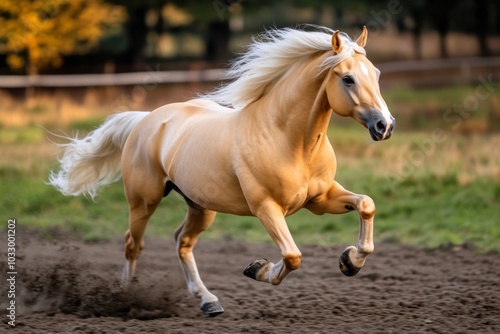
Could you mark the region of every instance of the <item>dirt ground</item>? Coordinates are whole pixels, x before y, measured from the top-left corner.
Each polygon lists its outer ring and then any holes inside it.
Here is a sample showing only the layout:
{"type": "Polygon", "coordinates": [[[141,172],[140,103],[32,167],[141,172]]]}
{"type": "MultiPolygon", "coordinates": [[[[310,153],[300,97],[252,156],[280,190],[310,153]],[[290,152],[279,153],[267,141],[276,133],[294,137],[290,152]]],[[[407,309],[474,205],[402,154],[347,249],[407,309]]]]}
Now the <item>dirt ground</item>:
{"type": "MultiPolygon", "coordinates": [[[[413,247],[380,243],[358,275],[351,278],[342,276],[338,268],[338,257],[345,245],[330,248],[317,246],[302,247],[303,261],[301,269],[293,273],[278,287],[252,280],[242,275],[243,268],[254,259],[265,257],[276,262],[280,252],[274,245],[252,245],[236,241],[200,242],[195,252],[202,277],[208,288],[218,296],[226,312],[215,318],[204,317],[199,310],[199,301],[188,294],[175,253],[173,241],[149,238],[138,266],[138,280],[126,292],[121,289],[119,281],[124,260],[121,238],[108,243],[86,244],[75,238],[54,234],[51,242],[36,233],[25,231],[17,235],[16,327],[8,327],[6,314],[7,286],[2,278],[0,333],[223,333],[444,333],[500,333],[500,254],[476,255],[470,246],[424,250],[413,247]]],[[[0,268],[6,274],[6,255],[2,249],[0,268]]]]}

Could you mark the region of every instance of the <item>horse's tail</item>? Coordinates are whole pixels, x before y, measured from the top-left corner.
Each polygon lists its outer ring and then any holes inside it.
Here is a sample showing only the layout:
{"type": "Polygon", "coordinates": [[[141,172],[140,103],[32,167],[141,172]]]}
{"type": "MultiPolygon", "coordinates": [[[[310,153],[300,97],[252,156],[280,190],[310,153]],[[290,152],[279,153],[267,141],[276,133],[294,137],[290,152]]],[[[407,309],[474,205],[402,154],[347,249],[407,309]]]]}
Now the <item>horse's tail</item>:
{"type": "Polygon", "coordinates": [[[101,126],[83,138],[71,138],[69,143],[61,144],[65,151],[59,161],[62,168],[57,172],[51,171],[48,183],[58,189],[62,194],[76,196],[84,194],[94,198],[97,194],[100,187],[117,181],[120,177],[120,166],[122,151],[126,141],[133,128],[149,113],[145,112],[123,112],[109,116],[101,126]]]}

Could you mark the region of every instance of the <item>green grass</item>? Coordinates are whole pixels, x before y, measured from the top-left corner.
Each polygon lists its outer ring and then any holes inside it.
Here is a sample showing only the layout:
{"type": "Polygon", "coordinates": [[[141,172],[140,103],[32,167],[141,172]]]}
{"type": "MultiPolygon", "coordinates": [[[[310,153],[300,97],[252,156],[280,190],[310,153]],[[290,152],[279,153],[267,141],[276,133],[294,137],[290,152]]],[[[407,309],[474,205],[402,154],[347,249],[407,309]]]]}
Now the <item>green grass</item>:
{"type": "Polygon", "coordinates": [[[84,132],[88,132],[92,131],[98,127],[103,123],[105,119],[102,117],[93,117],[86,119],[72,122],[67,126],[71,129],[78,129],[78,131],[84,132]]]}
{"type": "Polygon", "coordinates": [[[442,104],[448,107],[453,105],[455,103],[463,102],[464,98],[469,94],[474,92],[474,86],[462,85],[413,89],[403,86],[396,86],[389,90],[384,91],[383,94],[384,98],[388,104],[396,103],[401,104],[415,106],[442,104]]]}
{"type": "Polygon", "coordinates": [[[29,143],[40,142],[44,137],[44,131],[41,127],[33,126],[23,128],[14,128],[0,127],[0,143],[8,144],[15,143],[29,143]]]}
{"type": "Polygon", "coordinates": [[[475,120],[477,123],[482,123],[484,127],[488,121],[488,115],[492,107],[489,103],[489,99],[476,99],[476,90],[478,86],[470,85],[454,85],[456,86],[437,87],[413,89],[403,86],[399,86],[383,92],[384,98],[393,114],[398,120],[398,127],[408,129],[414,129],[424,130],[434,127],[449,128],[457,122],[456,117],[462,117],[459,111],[465,115],[461,121],[466,121],[475,120]],[[474,105],[469,104],[473,101],[474,105]]]}

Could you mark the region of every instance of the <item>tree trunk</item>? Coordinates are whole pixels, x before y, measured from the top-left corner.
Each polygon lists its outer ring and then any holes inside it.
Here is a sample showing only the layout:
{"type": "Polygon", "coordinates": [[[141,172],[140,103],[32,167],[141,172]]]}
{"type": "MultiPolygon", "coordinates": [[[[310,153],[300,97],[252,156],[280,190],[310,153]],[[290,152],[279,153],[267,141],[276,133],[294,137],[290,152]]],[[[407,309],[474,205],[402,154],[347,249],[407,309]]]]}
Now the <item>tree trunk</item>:
{"type": "Polygon", "coordinates": [[[28,81],[28,85],[25,90],[25,98],[26,106],[29,108],[33,107],[35,103],[35,96],[36,90],[35,86],[39,72],[39,70],[37,66],[32,62],[29,56],[29,50],[28,53],[27,59],[28,63],[27,65],[28,81]]]}
{"type": "Polygon", "coordinates": [[[488,4],[487,0],[475,0],[475,9],[476,27],[475,31],[479,46],[480,54],[482,56],[490,56],[491,54],[487,41],[488,19],[488,4]]]}
{"type": "Polygon", "coordinates": [[[206,39],[205,59],[211,61],[226,61],[229,57],[229,45],[230,35],[229,20],[224,20],[222,21],[214,21],[209,24],[207,40],[206,39]]]}
{"type": "Polygon", "coordinates": [[[413,7],[410,12],[414,22],[414,25],[411,30],[412,31],[414,50],[414,55],[415,59],[422,59],[422,55],[421,42],[422,32],[424,21],[423,8],[417,7],[413,7]]]}
{"type": "Polygon", "coordinates": [[[439,31],[439,44],[440,54],[441,58],[448,58],[449,56],[446,43],[447,31],[439,31]]]}
{"type": "Polygon", "coordinates": [[[422,32],[413,30],[413,39],[414,51],[414,55],[415,59],[419,60],[422,59],[421,40],[421,33],[422,32]]]}
{"type": "Polygon", "coordinates": [[[451,2],[445,2],[433,1],[429,0],[426,5],[429,12],[429,15],[439,35],[439,45],[440,55],[443,59],[448,57],[448,52],[446,43],[446,39],[449,31],[450,21],[450,14],[452,13],[455,3],[451,2]]]}
{"type": "Polygon", "coordinates": [[[143,60],[143,53],[146,42],[147,27],[145,22],[146,8],[135,8],[133,13],[129,13],[129,21],[127,27],[127,35],[129,38],[127,51],[118,59],[117,58],[118,62],[125,64],[131,64],[137,67],[143,60]]]}

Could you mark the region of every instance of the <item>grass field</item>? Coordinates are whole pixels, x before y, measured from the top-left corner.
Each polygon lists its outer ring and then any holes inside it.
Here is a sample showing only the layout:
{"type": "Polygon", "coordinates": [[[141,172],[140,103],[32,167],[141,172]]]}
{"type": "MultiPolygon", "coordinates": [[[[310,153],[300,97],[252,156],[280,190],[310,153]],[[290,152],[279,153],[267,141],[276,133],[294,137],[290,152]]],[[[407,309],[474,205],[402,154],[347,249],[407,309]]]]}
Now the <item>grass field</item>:
{"type": "MultiPolygon", "coordinates": [[[[467,242],[476,245],[480,251],[500,250],[500,133],[463,135],[441,123],[432,123],[417,132],[408,130],[396,131],[389,141],[377,143],[370,141],[367,131],[354,122],[334,118],[329,134],[338,158],[337,180],[348,189],[371,196],[377,204],[375,224],[375,242],[400,242],[432,247],[440,245],[457,245],[467,242]]],[[[49,238],[55,227],[74,231],[90,242],[112,239],[126,231],[128,208],[123,193],[121,181],[104,189],[95,202],[85,197],[64,197],[52,188],[44,184],[49,170],[57,167],[55,159],[56,150],[47,140],[45,130],[36,126],[0,129],[0,209],[5,221],[9,218],[17,218],[18,226],[41,227],[49,238]]],[[[358,229],[358,214],[316,216],[303,209],[286,220],[298,244],[349,245],[356,241],[358,229]]],[[[252,242],[272,242],[256,218],[218,214],[215,223],[201,238],[224,240],[234,238],[252,242]]],[[[185,214],[186,206],[178,196],[172,195],[165,199],[151,220],[146,235],[170,238],[185,214]]],[[[393,112],[398,119],[405,119],[405,92],[388,92],[388,104],[400,104],[402,112],[393,112]]],[[[67,130],[77,128],[89,130],[100,121],[93,119],[68,126],[67,130]]],[[[413,107],[419,99],[413,95],[409,100],[413,107]]],[[[458,103],[463,99],[463,95],[457,95],[458,103]]],[[[451,99],[445,103],[454,103],[451,99]]]]}

